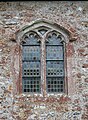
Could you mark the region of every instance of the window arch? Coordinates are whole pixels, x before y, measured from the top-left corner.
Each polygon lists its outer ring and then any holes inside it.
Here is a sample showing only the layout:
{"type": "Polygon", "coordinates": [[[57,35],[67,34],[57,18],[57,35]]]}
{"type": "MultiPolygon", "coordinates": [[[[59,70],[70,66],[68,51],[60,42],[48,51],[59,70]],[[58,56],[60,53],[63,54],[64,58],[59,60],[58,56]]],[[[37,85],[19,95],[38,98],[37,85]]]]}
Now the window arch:
{"type": "MultiPolygon", "coordinates": [[[[25,92],[34,93],[38,93],[43,95],[44,96],[45,96],[51,93],[63,93],[63,92],[67,93],[67,91],[71,93],[72,93],[73,89],[71,89],[70,84],[74,84],[72,80],[72,77],[70,73],[67,71],[71,69],[71,62],[72,62],[69,55],[69,47],[72,46],[72,41],[75,41],[78,37],[76,33],[77,32],[72,32],[73,29],[69,28],[62,27],[62,26],[52,22],[43,19],[41,20],[33,21],[33,22],[26,26],[21,29],[20,30],[17,35],[17,43],[19,50],[19,55],[22,55],[20,56],[19,65],[19,70],[20,68],[19,76],[16,82],[17,84],[17,91],[19,91],[19,93],[25,92]],[[34,46],[39,46],[40,50],[40,83],[40,87],[39,91],[35,90],[30,92],[30,90],[26,91],[24,89],[24,83],[22,83],[23,79],[23,71],[22,69],[24,68],[23,61],[23,50],[25,46],[30,46],[30,48],[34,46]],[[55,70],[54,65],[53,69],[54,73],[53,71],[54,76],[56,74],[57,79],[60,79],[60,86],[61,84],[60,90],[58,89],[57,91],[56,89],[52,90],[49,92],[48,87],[48,76],[47,71],[49,72],[49,67],[47,67],[49,63],[48,64],[47,55],[48,54],[47,51],[51,48],[47,48],[51,46],[54,48],[55,46],[56,44],[56,48],[54,49],[58,49],[56,53],[52,55],[62,58],[61,57],[61,54],[57,54],[60,53],[60,49],[62,52],[63,59],[62,61],[64,62],[60,62],[59,58],[58,60],[58,68],[62,68],[59,70],[61,71],[55,70]],[[32,44],[29,45],[30,35],[32,34],[34,37],[36,42],[35,43],[33,39],[31,40],[32,44]],[[57,38],[58,39],[54,39],[55,35],[57,38]],[[61,79],[59,78],[61,77],[64,79],[61,79]],[[59,66],[60,64],[62,67],[59,66]],[[60,47],[61,45],[62,47],[62,48],[60,47]],[[57,73],[54,72],[57,71],[57,73]],[[62,73],[60,72],[63,71],[62,73]],[[58,72],[58,76],[57,74],[58,72]],[[19,79],[19,83],[18,81],[19,79]],[[22,90],[23,88],[23,92],[22,90]]],[[[52,85],[55,86],[56,86],[58,80],[52,85]]],[[[55,61],[56,60],[52,60],[48,62],[55,61]]],[[[57,63],[56,61],[55,66],[57,63]]],[[[51,71],[50,75],[52,73],[51,71]]],[[[54,77],[53,74],[52,77],[54,77]]],[[[25,74],[27,74],[26,72],[25,74]]],[[[59,87],[59,84],[58,85],[59,87]]]]}
{"type": "Polygon", "coordinates": [[[42,26],[32,31],[30,31],[23,36],[22,47],[22,82],[22,86],[23,92],[29,92],[40,93],[44,91],[47,93],[57,93],[64,92],[64,53],[63,36],[58,32],[47,27],[42,26]],[[40,49],[40,45],[41,43],[41,47],[40,49]]]}

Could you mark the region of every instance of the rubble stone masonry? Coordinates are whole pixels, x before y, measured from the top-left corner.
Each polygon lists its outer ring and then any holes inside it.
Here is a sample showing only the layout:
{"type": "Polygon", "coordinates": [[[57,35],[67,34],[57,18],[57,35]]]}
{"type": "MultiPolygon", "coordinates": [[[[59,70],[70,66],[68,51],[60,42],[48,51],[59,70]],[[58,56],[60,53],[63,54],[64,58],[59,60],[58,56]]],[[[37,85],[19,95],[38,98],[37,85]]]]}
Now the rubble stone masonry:
{"type": "Polygon", "coordinates": [[[26,1],[22,2],[18,1],[20,2],[0,2],[0,120],[88,120],[88,2],[86,1],[26,1]],[[36,95],[25,94],[20,91],[20,87],[21,85],[20,80],[21,74],[22,76],[20,64],[21,60],[21,49],[19,45],[18,44],[17,37],[17,33],[24,27],[30,23],[39,19],[44,19],[48,21],[50,21],[59,25],[68,30],[71,35],[70,34],[71,39],[71,41],[69,37],[69,41],[66,47],[67,51],[67,74],[66,76],[68,80],[67,83],[68,89],[68,93],[59,94],[56,96],[57,95],[42,96],[36,94],[36,95]]]}

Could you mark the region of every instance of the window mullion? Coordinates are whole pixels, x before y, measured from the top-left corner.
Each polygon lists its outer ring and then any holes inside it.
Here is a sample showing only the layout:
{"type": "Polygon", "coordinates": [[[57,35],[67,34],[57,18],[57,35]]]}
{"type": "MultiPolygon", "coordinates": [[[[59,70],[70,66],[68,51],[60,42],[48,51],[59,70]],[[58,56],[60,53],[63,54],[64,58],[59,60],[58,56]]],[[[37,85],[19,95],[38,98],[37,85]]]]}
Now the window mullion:
{"type": "Polygon", "coordinates": [[[46,39],[42,38],[41,45],[41,64],[42,62],[41,67],[41,89],[43,90],[41,90],[44,97],[46,94],[46,57],[45,44],[45,40],[46,39]]]}

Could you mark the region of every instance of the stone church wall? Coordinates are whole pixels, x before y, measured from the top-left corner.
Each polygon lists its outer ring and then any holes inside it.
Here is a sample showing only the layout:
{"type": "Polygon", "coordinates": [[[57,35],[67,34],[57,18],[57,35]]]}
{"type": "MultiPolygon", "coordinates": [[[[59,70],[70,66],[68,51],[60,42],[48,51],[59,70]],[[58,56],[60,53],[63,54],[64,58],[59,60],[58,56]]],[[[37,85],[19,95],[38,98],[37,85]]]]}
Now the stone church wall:
{"type": "Polygon", "coordinates": [[[86,1],[31,1],[27,2],[0,2],[0,120],[88,120],[88,2],[86,1]],[[32,97],[30,95],[21,93],[19,95],[17,86],[16,86],[19,82],[15,83],[15,81],[19,81],[18,78],[20,69],[19,64],[19,59],[20,55],[19,48],[17,45],[16,36],[20,29],[28,24],[33,21],[35,21],[38,19],[45,19],[58,24],[68,29],[73,33],[75,33],[76,32],[78,37],[76,41],[71,42],[69,46],[68,47],[68,54],[67,58],[68,62],[70,59],[71,63],[68,64],[71,66],[71,69],[68,69],[68,75],[71,74],[72,80],[74,84],[75,85],[68,83],[68,86],[75,92],[69,91],[69,94],[66,94],[55,96],[54,97],[50,96],[47,98],[40,97],[36,96],[32,97]]]}

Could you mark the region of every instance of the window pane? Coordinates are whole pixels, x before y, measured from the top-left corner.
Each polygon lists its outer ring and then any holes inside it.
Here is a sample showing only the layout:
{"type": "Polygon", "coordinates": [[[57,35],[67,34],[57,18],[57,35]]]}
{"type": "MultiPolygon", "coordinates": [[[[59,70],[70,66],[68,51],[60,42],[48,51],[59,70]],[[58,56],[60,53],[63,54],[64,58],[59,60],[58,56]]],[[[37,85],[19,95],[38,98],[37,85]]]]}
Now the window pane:
{"type": "Polygon", "coordinates": [[[30,76],[28,77],[37,76],[35,77],[40,76],[40,62],[36,61],[31,61],[33,62],[29,61],[31,62],[23,62],[23,76],[25,77],[27,77],[30,76]]]}
{"type": "Polygon", "coordinates": [[[55,59],[53,60],[63,60],[63,46],[48,46],[46,47],[47,51],[47,59],[51,60],[55,59]]]}
{"type": "Polygon", "coordinates": [[[50,92],[63,92],[64,87],[63,89],[64,85],[63,87],[64,83],[63,85],[63,79],[65,78],[61,77],[54,77],[50,78],[52,77],[47,77],[47,91],[50,92]]]}
{"type": "Polygon", "coordinates": [[[33,78],[23,78],[23,92],[40,92],[40,78],[36,78],[32,77],[33,78]]]}
{"type": "Polygon", "coordinates": [[[45,44],[48,45],[62,45],[64,44],[60,41],[62,40],[61,36],[56,34],[57,33],[50,33],[52,34],[48,35],[47,41],[49,41],[45,44]]]}
{"type": "Polygon", "coordinates": [[[38,37],[36,33],[31,33],[29,34],[28,34],[24,36],[24,41],[26,41],[22,44],[25,45],[40,45],[38,39],[38,37]]]}
{"type": "Polygon", "coordinates": [[[26,36],[26,40],[24,44],[23,43],[22,56],[22,74],[23,78],[22,76],[23,82],[23,92],[40,92],[40,80],[41,82],[40,77],[41,79],[40,72],[41,74],[40,69],[40,63],[41,65],[40,60],[40,46],[37,39],[38,37],[34,35],[36,34],[31,33],[33,34],[30,34],[28,38],[26,36]]]}
{"type": "Polygon", "coordinates": [[[23,60],[40,60],[40,46],[23,46],[23,60]]]}
{"type": "Polygon", "coordinates": [[[61,43],[61,37],[56,34],[57,33],[53,33],[49,35],[47,39],[48,39],[48,42],[46,44],[46,72],[47,70],[46,74],[46,78],[47,82],[46,81],[47,85],[47,92],[51,92],[49,93],[56,92],[54,93],[63,92],[64,90],[64,50],[63,43],[61,43]]]}
{"type": "Polygon", "coordinates": [[[63,63],[64,65],[63,61],[47,61],[47,76],[50,76],[48,77],[53,76],[64,76],[64,69],[63,66],[64,68],[63,63]]]}

